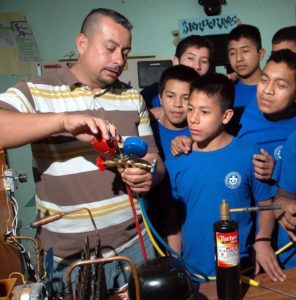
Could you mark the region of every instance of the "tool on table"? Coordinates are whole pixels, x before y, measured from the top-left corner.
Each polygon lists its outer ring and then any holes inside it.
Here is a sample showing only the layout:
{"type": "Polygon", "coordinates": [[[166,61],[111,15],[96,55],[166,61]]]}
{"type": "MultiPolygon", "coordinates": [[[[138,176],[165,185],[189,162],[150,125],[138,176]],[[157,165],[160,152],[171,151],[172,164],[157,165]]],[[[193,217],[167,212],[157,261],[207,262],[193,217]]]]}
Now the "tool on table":
{"type": "Polygon", "coordinates": [[[291,298],[295,298],[296,300],[296,295],[293,295],[283,291],[267,286],[260,283],[260,282],[253,279],[244,275],[240,275],[240,276],[242,283],[252,286],[256,287],[260,287],[277,293],[284,295],[291,298]]]}

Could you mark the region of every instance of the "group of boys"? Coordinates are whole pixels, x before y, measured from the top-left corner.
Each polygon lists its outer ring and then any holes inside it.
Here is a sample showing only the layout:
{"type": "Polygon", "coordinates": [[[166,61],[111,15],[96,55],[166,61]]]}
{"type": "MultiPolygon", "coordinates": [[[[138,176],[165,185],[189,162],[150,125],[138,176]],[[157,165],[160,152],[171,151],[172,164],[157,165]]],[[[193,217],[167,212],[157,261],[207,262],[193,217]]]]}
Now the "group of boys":
{"type": "MultiPolygon", "coordinates": [[[[84,20],[76,41],[79,56],[76,65],[38,78],[23,80],[0,95],[0,146],[9,148],[31,143],[33,156],[35,161],[36,201],[39,216],[66,211],[75,211],[75,216],[67,216],[63,219],[43,226],[39,231],[42,250],[49,253],[53,249],[48,277],[51,282],[54,296],[63,296],[67,291],[65,284],[66,271],[71,263],[79,258],[84,245],[85,237],[89,237],[91,251],[95,248],[96,234],[92,223],[82,210],[86,207],[90,210],[99,229],[104,255],[128,255],[136,263],[142,260],[139,243],[125,188],[127,184],[134,193],[145,193],[162,180],[165,170],[155,144],[145,103],[137,91],[117,80],[125,66],[131,47],[131,24],[124,16],[112,10],[99,8],[91,11],[84,20]],[[104,174],[98,173],[95,162],[97,154],[89,144],[97,137],[108,140],[112,136],[119,140],[118,128],[123,137],[134,135],[141,136],[148,143],[148,152],[144,158],[148,161],[158,160],[158,166],[154,174],[136,167],[128,167],[121,173],[109,169],[104,174]]],[[[234,90],[233,83],[225,75],[210,73],[214,47],[203,37],[188,37],[178,44],[174,61],[174,66],[164,72],[160,81],[160,96],[161,106],[154,111],[163,155],[170,177],[172,193],[186,209],[181,221],[181,231],[168,237],[169,242],[194,268],[199,269],[208,276],[214,274],[213,238],[211,233],[212,223],[218,219],[219,203],[224,197],[233,207],[252,206],[252,196],[262,205],[269,204],[275,193],[273,185],[260,180],[270,178],[274,165],[270,155],[263,149],[260,154],[257,146],[243,141],[243,136],[234,137],[225,130],[233,115],[233,106],[244,84],[252,86],[258,83],[257,94],[258,103],[249,96],[250,104],[258,105],[258,115],[275,124],[295,123],[294,107],[295,93],[295,54],[288,50],[276,51],[269,59],[262,73],[259,64],[264,54],[256,29],[249,25],[241,25],[229,35],[228,45],[230,62],[238,78],[238,90],[234,90]],[[169,150],[171,139],[185,132],[188,137],[182,138],[172,148],[173,154],[192,151],[189,155],[173,158],[169,150]],[[256,39],[250,35],[239,34],[240,30],[247,33],[252,29],[257,35],[256,39]]],[[[257,261],[274,280],[285,280],[269,241],[271,237],[274,219],[271,212],[259,213],[255,247],[257,261]]],[[[253,224],[249,214],[234,215],[240,226],[240,238],[241,256],[247,260],[252,242],[249,238],[253,224]]],[[[105,267],[108,288],[121,287],[126,281],[126,274],[121,263],[111,263],[105,267]]],[[[295,208],[287,204],[287,215],[281,216],[280,222],[288,227],[294,226],[289,217],[295,208]]],[[[155,255],[145,233],[144,237],[148,258],[155,255]]],[[[119,292],[113,299],[127,299],[126,293],[119,292]]],[[[242,116],[242,131],[248,126],[242,116]]],[[[279,180],[282,190],[287,187],[279,180]]]]}
{"type": "MultiPolygon", "coordinates": [[[[156,139],[160,140],[171,185],[172,196],[183,208],[182,213],[177,213],[179,219],[169,220],[168,225],[174,228],[173,233],[167,236],[169,243],[184,259],[192,267],[212,277],[215,273],[212,225],[219,218],[219,204],[224,197],[230,202],[230,207],[240,207],[270,204],[277,191],[272,177],[275,161],[281,160],[281,151],[286,140],[296,129],[295,101],[296,97],[296,53],[286,48],[295,46],[295,26],[282,29],[273,36],[273,51],[262,71],[260,67],[260,62],[264,56],[259,30],[251,25],[239,25],[228,35],[228,54],[230,63],[237,76],[235,86],[225,75],[208,73],[201,76],[197,75],[195,80],[190,82],[185,75],[187,69],[183,69],[183,80],[179,74],[181,69],[174,66],[164,72],[160,81],[160,98],[162,102],[163,114],[157,121],[159,130],[155,132],[156,139]],[[187,86],[186,100],[178,101],[176,90],[182,84],[182,94],[187,86]],[[239,114],[238,124],[230,122],[235,114],[239,114]],[[186,154],[173,158],[170,152],[170,140],[172,150],[173,155],[186,154]],[[183,112],[187,108],[187,124],[183,112]],[[236,131],[236,138],[228,133],[236,131]],[[190,131],[183,136],[179,135],[186,130],[190,131]],[[179,231],[175,229],[175,224],[179,224],[179,231]]],[[[272,238],[274,226],[274,214],[270,212],[258,213],[256,233],[253,229],[254,223],[250,215],[243,214],[231,216],[238,222],[240,230],[240,249],[241,257],[250,263],[251,252],[256,253],[256,266],[255,273],[259,272],[261,266],[273,280],[284,280],[285,276],[280,266],[287,268],[296,265],[295,246],[279,256],[279,264],[272,247],[275,241],[277,249],[289,242],[287,233],[280,227],[276,240],[272,238]]],[[[282,218],[281,223],[285,222],[286,218],[282,218]]],[[[295,208],[288,207],[294,212],[295,208]]]]}

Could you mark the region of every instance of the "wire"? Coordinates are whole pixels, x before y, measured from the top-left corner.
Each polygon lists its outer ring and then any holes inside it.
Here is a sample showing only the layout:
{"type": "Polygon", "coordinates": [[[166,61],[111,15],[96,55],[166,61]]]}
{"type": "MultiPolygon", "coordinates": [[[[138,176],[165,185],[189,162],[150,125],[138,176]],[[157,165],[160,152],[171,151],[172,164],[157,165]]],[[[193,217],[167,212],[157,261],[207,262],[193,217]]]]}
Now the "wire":
{"type": "Polygon", "coordinates": [[[154,247],[160,256],[165,257],[163,256],[167,256],[166,255],[161,249],[156,242],[152,234],[150,229],[144,216],[143,214],[143,222],[147,233],[154,247]]]}
{"type": "Polygon", "coordinates": [[[275,254],[278,255],[280,254],[292,246],[294,243],[292,240],[291,242],[289,242],[285,245],[276,251],[275,254]]]}
{"type": "Polygon", "coordinates": [[[15,275],[20,276],[22,280],[22,283],[25,284],[26,284],[26,282],[23,274],[19,272],[13,272],[9,274],[8,278],[16,278],[11,276],[15,275]]]}
{"type": "Polygon", "coordinates": [[[10,195],[10,199],[13,204],[14,216],[14,218],[12,222],[12,231],[14,235],[18,235],[17,234],[16,230],[17,232],[18,220],[18,210],[19,210],[17,201],[14,197],[12,193],[10,195]]]}
{"type": "MultiPolygon", "coordinates": [[[[163,246],[175,257],[184,263],[189,269],[193,270],[193,272],[190,272],[192,276],[199,279],[200,280],[204,280],[205,282],[216,279],[216,277],[209,276],[205,275],[202,271],[196,269],[189,265],[174,249],[169,246],[157,232],[153,225],[152,224],[147,214],[144,204],[143,198],[139,196],[138,200],[139,199],[143,220],[145,220],[147,224],[147,227],[149,227],[151,231],[158,241],[163,246]]],[[[152,244],[154,245],[155,240],[153,238],[154,242],[151,240],[152,244]]]]}
{"type": "Polygon", "coordinates": [[[129,185],[126,184],[126,188],[128,195],[134,219],[138,235],[141,249],[144,260],[147,261],[147,256],[145,247],[144,243],[143,238],[140,227],[137,215],[134,203],[134,201],[131,189],[130,189],[129,185]]]}

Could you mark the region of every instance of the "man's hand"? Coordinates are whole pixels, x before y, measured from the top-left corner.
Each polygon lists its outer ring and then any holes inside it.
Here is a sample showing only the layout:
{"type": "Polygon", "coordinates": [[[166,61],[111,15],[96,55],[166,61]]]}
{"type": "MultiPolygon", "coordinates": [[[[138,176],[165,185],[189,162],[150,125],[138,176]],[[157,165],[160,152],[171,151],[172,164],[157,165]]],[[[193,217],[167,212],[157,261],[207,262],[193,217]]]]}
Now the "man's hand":
{"type": "Polygon", "coordinates": [[[283,281],[287,278],[286,277],[278,263],[277,258],[271,246],[269,241],[257,241],[254,246],[256,262],[255,275],[257,275],[260,271],[260,265],[273,281],[283,281]]]}
{"type": "Polygon", "coordinates": [[[149,191],[152,185],[152,175],[149,171],[139,168],[126,168],[121,174],[123,182],[124,182],[130,187],[133,192],[140,193],[144,193],[149,191]]]}
{"type": "Polygon", "coordinates": [[[268,152],[263,149],[260,149],[261,154],[254,154],[252,162],[253,162],[254,172],[255,177],[260,180],[264,180],[266,181],[271,179],[272,177],[273,172],[275,164],[275,162],[273,158],[268,152]]]}
{"type": "Polygon", "coordinates": [[[186,136],[177,136],[176,138],[171,141],[171,151],[174,156],[177,156],[183,154],[188,154],[192,149],[192,144],[193,142],[191,138],[186,136]]]}
{"type": "Polygon", "coordinates": [[[110,121],[107,121],[100,118],[94,117],[89,115],[79,114],[70,114],[64,113],[61,118],[61,132],[69,132],[75,136],[78,140],[86,142],[92,142],[95,135],[101,134],[104,139],[108,140],[113,135],[118,141],[120,138],[116,128],[110,121]]]}

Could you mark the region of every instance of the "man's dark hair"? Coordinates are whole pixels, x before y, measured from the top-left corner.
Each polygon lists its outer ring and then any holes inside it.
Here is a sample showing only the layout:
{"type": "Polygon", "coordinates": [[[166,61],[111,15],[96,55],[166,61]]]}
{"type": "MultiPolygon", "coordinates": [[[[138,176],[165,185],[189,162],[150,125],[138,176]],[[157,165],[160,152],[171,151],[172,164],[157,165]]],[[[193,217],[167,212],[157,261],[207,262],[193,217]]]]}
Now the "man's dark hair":
{"type": "Polygon", "coordinates": [[[189,83],[189,84],[194,80],[199,77],[199,74],[193,69],[187,66],[183,65],[177,65],[167,68],[162,74],[159,83],[159,91],[161,95],[163,91],[164,90],[167,83],[171,79],[189,83]]]}
{"type": "Polygon", "coordinates": [[[212,42],[208,39],[205,37],[198,35],[191,35],[181,40],[178,44],[176,48],[175,55],[179,60],[181,57],[186,51],[189,47],[206,48],[209,50],[209,57],[211,61],[214,53],[214,46],[212,42]]]}
{"type": "Polygon", "coordinates": [[[83,21],[81,28],[80,33],[87,35],[91,30],[92,25],[93,26],[94,22],[96,22],[98,17],[105,17],[103,16],[109,17],[115,22],[121,25],[128,30],[132,30],[133,26],[127,18],[121,14],[116,11],[110,9],[102,8],[96,8],[98,9],[93,9],[85,18],[83,21]]]}
{"type": "Polygon", "coordinates": [[[296,53],[292,51],[289,49],[283,49],[273,52],[267,60],[266,63],[267,64],[270,62],[281,63],[285,63],[291,70],[295,71],[295,77],[296,75],[296,53]]]}
{"type": "Polygon", "coordinates": [[[272,39],[272,44],[278,44],[285,41],[291,41],[296,43],[296,26],[288,26],[290,27],[285,27],[278,30],[274,35],[272,39]]]}
{"type": "Polygon", "coordinates": [[[191,83],[190,95],[193,91],[197,91],[205,93],[208,97],[216,99],[218,101],[222,111],[224,112],[228,109],[232,109],[233,107],[235,91],[233,82],[229,79],[224,74],[214,73],[208,73],[201,76],[197,79],[191,83]]]}
{"type": "Polygon", "coordinates": [[[227,37],[228,44],[233,40],[237,41],[241,39],[242,38],[246,38],[251,40],[256,44],[258,52],[262,47],[261,35],[258,28],[252,25],[245,24],[241,24],[231,30],[227,37]]]}

